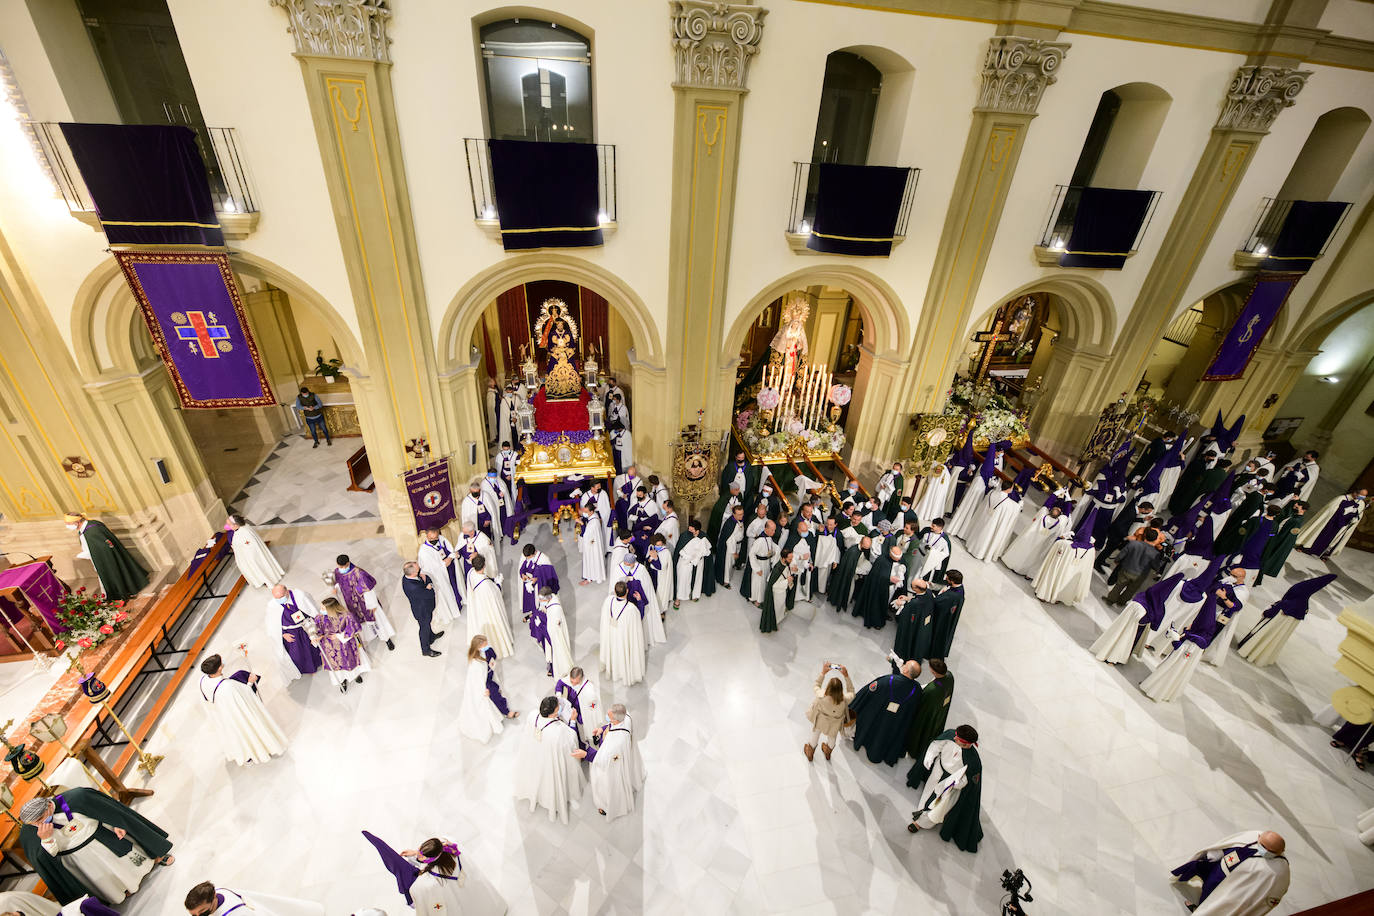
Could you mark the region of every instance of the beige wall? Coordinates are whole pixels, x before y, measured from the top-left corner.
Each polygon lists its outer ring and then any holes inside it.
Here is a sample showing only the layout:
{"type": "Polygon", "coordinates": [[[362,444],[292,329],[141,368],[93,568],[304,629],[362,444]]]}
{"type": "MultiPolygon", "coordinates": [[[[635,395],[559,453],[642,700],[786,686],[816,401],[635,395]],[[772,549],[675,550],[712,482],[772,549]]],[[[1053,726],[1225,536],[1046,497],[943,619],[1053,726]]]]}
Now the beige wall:
{"type": "MultiPolygon", "coordinates": [[[[1374,307],[1365,307],[1340,323],[1321,344],[1321,352],[1311,360],[1278,413],[1278,417],[1305,417],[1304,422],[1291,439],[1298,448],[1310,447],[1317,432],[1333,403],[1374,357],[1374,307]],[[1335,377],[1336,384],[1321,379],[1335,377]]],[[[1321,472],[1340,486],[1347,486],[1374,457],[1374,417],[1365,412],[1374,402],[1374,382],[1374,378],[1365,383],[1334,427],[1333,440],[1322,448],[1321,472]]]]}

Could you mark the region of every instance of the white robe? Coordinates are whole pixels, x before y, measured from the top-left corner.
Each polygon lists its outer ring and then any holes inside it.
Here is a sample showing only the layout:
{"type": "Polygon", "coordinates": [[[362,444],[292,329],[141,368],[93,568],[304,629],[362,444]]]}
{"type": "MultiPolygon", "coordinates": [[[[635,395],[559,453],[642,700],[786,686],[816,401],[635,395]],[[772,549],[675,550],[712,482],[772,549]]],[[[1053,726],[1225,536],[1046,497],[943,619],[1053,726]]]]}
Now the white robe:
{"type": "Polygon", "coordinates": [[[750,586],[750,599],[757,604],[762,604],[764,592],[767,587],[767,581],[771,570],[778,557],[780,550],[776,542],[760,534],[752,543],[749,552],[749,563],[751,579],[750,586]]]}
{"type": "MultiPolygon", "coordinates": [[[[504,578],[502,574],[496,551],[491,540],[484,532],[475,531],[473,535],[461,535],[456,543],[457,547],[461,549],[470,545],[476,554],[484,558],[485,570],[490,577],[496,580],[499,584],[503,584],[504,578]]],[[[460,574],[462,569],[460,565],[460,574]]]]}
{"type": "Polygon", "coordinates": [[[928,526],[933,519],[943,517],[948,499],[953,487],[954,476],[945,465],[941,464],[934,474],[923,479],[920,496],[913,507],[921,526],[928,526]]]}
{"type": "Polygon", "coordinates": [[[255,587],[265,588],[279,583],[284,576],[284,570],[272,554],[259,534],[250,526],[243,526],[233,532],[231,545],[240,573],[248,584],[255,587]]]}
{"type": "Polygon", "coordinates": [[[1190,640],[1185,640],[1141,682],[1140,689],[1148,696],[1158,702],[1170,702],[1182,694],[1192,676],[1201,662],[1204,650],[1190,640]]]}
{"type": "Polygon", "coordinates": [[[814,564],[817,571],[817,588],[820,593],[826,593],[828,586],[828,579],[832,571],[832,565],[838,563],[841,555],[836,534],[822,530],[818,536],[814,559],[814,564]]]}
{"type": "MultiPolygon", "coordinates": [[[[666,642],[666,633],[661,616],[663,609],[658,600],[656,588],[645,564],[637,563],[632,577],[640,583],[646,598],[646,605],[642,627],[646,645],[658,645],[666,642]]],[[[611,585],[608,594],[614,596],[614,583],[627,579],[623,567],[618,565],[609,570],[611,585]]]]}
{"type": "Polygon", "coordinates": [[[514,652],[514,646],[500,586],[492,579],[475,569],[468,572],[468,619],[467,636],[469,643],[477,635],[484,635],[499,658],[510,657],[514,652]]]}
{"type": "Polygon", "coordinates": [[[609,724],[589,768],[590,785],[595,806],[606,814],[608,821],[629,814],[634,810],[634,793],[642,787],[644,780],[644,768],[634,736],[631,718],[627,714],[621,722],[609,724]]]}
{"type": "Polygon", "coordinates": [[[675,549],[680,533],[679,521],[675,511],[673,514],[667,515],[658,525],[654,533],[664,535],[670,552],[675,549]]]}
{"type": "MultiPolygon", "coordinates": [[[[1286,893],[1291,880],[1288,859],[1274,856],[1261,848],[1261,853],[1239,863],[1215,888],[1205,901],[1193,911],[1194,916],[1261,916],[1271,911],[1286,893]]],[[[1190,861],[1206,856],[1214,861],[1220,860],[1222,850],[1258,842],[1259,831],[1247,831],[1224,839],[1209,847],[1198,851],[1191,857],[1190,861]]]]}
{"type": "MultiPolygon", "coordinates": [[[[494,535],[499,539],[502,533],[501,517],[494,493],[480,489],[476,498],[469,492],[465,493],[462,499],[460,511],[460,521],[463,526],[470,523],[477,527],[479,515],[478,508],[479,504],[485,507],[488,511],[494,535]]],[[[478,533],[486,534],[478,526],[478,533]]]]}
{"type": "MultiPolygon", "coordinates": [[[[440,623],[449,623],[460,619],[460,594],[451,586],[446,566],[440,553],[422,539],[417,552],[417,560],[422,572],[431,579],[436,600],[434,615],[435,620],[440,623]]],[[[461,591],[462,573],[461,561],[457,556],[452,544],[441,535],[438,542],[447,547],[458,569],[457,578],[461,591]]]]}
{"type": "Polygon", "coordinates": [[[896,492],[895,479],[895,473],[889,469],[881,475],[877,484],[875,496],[878,501],[880,506],[885,506],[892,495],[896,492]]]}
{"type": "Polygon", "coordinates": [[[300,677],[301,673],[286,651],[283,641],[282,615],[285,599],[294,597],[298,609],[305,619],[300,622],[301,629],[293,628],[290,632],[295,640],[309,641],[314,629],[312,620],[323,612],[319,604],[306,592],[290,589],[283,599],[270,598],[265,609],[265,626],[270,647],[269,652],[277,664],[284,683],[288,683],[300,677]]]}
{"type": "Polygon", "coordinates": [[[579,748],[575,731],[556,716],[548,718],[541,717],[535,712],[528,717],[533,720],[526,728],[515,772],[515,799],[529,801],[531,813],[539,806],[548,808],[550,819],[567,823],[569,808],[577,808],[586,784],[582,766],[571,753],[579,748]]]}
{"type": "Polygon", "coordinates": [[[515,434],[515,427],[514,423],[515,409],[514,396],[508,393],[500,399],[498,407],[498,440],[503,441],[516,442],[518,438],[515,434]]]}
{"type": "Polygon", "coordinates": [[[95,895],[109,901],[122,902],[125,896],[138,890],[142,880],[154,867],[153,858],[130,837],[131,849],[121,857],[97,841],[88,842],[100,825],[100,820],[78,813],[69,820],[59,811],[55,816],[54,830],[48,838],[40,841],[45,852],[54,857],[63,852],[61,864],[95,895]]]}
{"type": "Polygon", "coordinates": [[[0,912],[20,912],[27,916],[57,916],[61,909],[61,905],[50,899],[25,891],[0,891],[0,912]]]}
{"type": "Polygon", "coordinates": [[[598,517],[594,514],[587,518],[582,534],[577,538],[582,561],[581,570],[581,578],[594,583],[604,582],[606,570],[605,530],[598,517]]]}
{"type": "Polygon", "coordinates": [[[1038,571],[1056,540],[1063,534],[1069,533],[1070,523],[1067,516],[1051,517],[1048,510],[1041,509],[1029,526],[1024,530],[1001,556],[1001,563],[1013,571],[1024,576],[1032,576],[1038,571]]]}
{"type": "Polygon", "coordinates": [[[643,623],[633,602],[612,595],[602,603],[599,646],[600,668],[609,677],[627,686],[635,684],[644,679],[646,664],[646,653],[643,623]]]}
{"type": "Polygon", "coordinates": [[[1070,538],[1061,538],[1052,546],[1032,583],[1037,598],[1044,602],[1076,605],[1087,597],[1092,580],[1093,566],[1096,554],[1094,548],[1074,548],[1070,538]]]}
{"type": "Polygon", "coordinates": [[[1141,619],[1145,613],[1145,608],[1135,600],[1131,600],[1091,646],[1089,650],[1098,660],[1112,664],[1123,664],[1132,656],[1139,656],[1151,631],[1147,629],[1137,638],[1137,630],[1141,619]]]}
{"type": "MultiPolygon", "coordinates": [[[[655,551],[659,554],[657,559],[661,564],[654,587],[656,600],[661,610],[665,610],[672,605],[675,593],[675,566],[671,551],[667,549],[658,551],[651,547],[648,559],[653,560],[655,551]]],[[[651,575],[649,581],[654,582],[651,575]]]]}
{"type": "MultiPolygon", "coordinates": [[[[1165,468],[1160,473],[1158,489],[1153,499],[1148,500],[1158,507],[1166,507],[1175,489],[1184,468],[1183,464],[1171,467],[1165,468]]],[[[1141,494],[1142,498],[1146,494],[1141,494]]]]}
{"type": "Polygon", "coordinates": [[[929,582],[929,577],[938,571],[950,555],[950,544],[947,538],[932,531],[923,536],[923,540],[926,550],[921,566],[913,578],[920,578],[929,582]]]}
{"type": "MultiPolygon", "coordinates": [[[[508,904],[487,880],[472,870],[466,851],[460,851],[459,872],[451,877],[432,872],[419,875],[410,888],[416,914],[424,913],[428,916],[501,916],[509,911],[508,904]]],[[[412,862],[423,868],[423,864],[412,858],[412,862]]],[[[261,916],[260,910],[247,916],[261,916]]],[[[452,842],[446,838],[440,838],[445,843],[452,842]]]]}
{"type": "Polygon", "coordinates": [[[287,737],[268,713],[260,696],[250,686],[226,676],[218,678],[202,675],[199,684],[202,699],[208,704],[211,716],[215,721],[227,758],[241,766],[249,762],[264,762],[286,751],[287,737]]]}
{"type": "Polygon", "coordinates": [[[967,786],[967,768],[963,761],[963,749],[953,740],[932,740],[926,751],[924,762],[930,773],[917,799],[917,803],[921,806],[916,823],[921,829],[929,829],[941,824],[957,801],[963,787],[967,786]]]}
{"type": "Polygon", "coordinates": [[[994,490],[988,496],[986,502],[985,517],[978,529],[966,539],[967,552],[979,560],[996,561],[1012,538],[1022,507],[1020,500],[1013,499],[1001,490],[994,490]]]}
{"type": "Polygon", "coordinates": [[[224,902],[211,912],[208,916],[224,916],[230,914],[253,916],[324,916],[325,911],[323,906],[313,901],[269,895],[253,891],[241,893],[222,887],[215,887],[216,894],[224,897],[224,902]]]}
{"type": "Polygon", "coordinates": [[[707,559],[711,552],[711,543],[707,537],[695,537],[681,549],[678,555],[675,572],[676,596],[679,600],[683,599],[698,600],[701,596],[703,583],[706,577],[714,575],[714,565],[707,559]]]}
{"type": "MultiPolygon", "coordinates": [[[[952,537],[966,538],[974,531],[986,512],[986,499],[988,490],[981,478],[976,477],[968,485],[951,521],[945,527],[945,533],[952,537]]],[[[997,478],[993,477],[993,488],[998,490],[997,478]]]]}
{"type": "Polygon", "coordinates": [[[823,489],[823,485],[819,482],[803,474],[798,474],[794,479],[793,483],[796,487],[797,505],[799,507],[807,504],[809,499],[809,493],[823,489]]]}
{"type": "Polygon", "coordinates": [[[550,640],[543,646],[546,663],[551,664],[554,678],[565,678],[573,666],[572,635],[567,624],[565,613],[557,596],[555,594],[543,608],[546,618],[546,629],[550,640]]]}
{"type": "MultiPolygon", "coordinates": [[[[1312,546],[1348,495],[1343,494],[1325,504],[1316,514],[1304,516],[1305,520],[1296,540],[1296,547],[1307,548],[1312,546]]],[[[1324,558],[1331,559],[1340,554],[1359,525],[1364,513],[1367,503],[1362,503],[1352,521],[1332,541],[1324,558]]]]}
{"type": "Polygon", "coordinates": [[[589,491],[582,496],[582,505],[590,506],[595,514],[599,519],[603,527],[603,545],[608,545],[614,538],[613,521],[613,514],[610,499],[604,489],[594,493],[589,491]]]}
{"type": "MultiPolygon", "coordinates": [[[[596,684],[584,677],[580,684],[573,686],[566,677],[562,679],[577,693],[580,714],[577,721],[579,735],[584,743],[591,740],[592,733],[606,723],[607,717],[602,707],[599,690],[596,684]]],[[[559,716],[568,722],[573,707],[563,694],[557,693],[560,703],[559,716]]]]}
{"type": "Polygon", "coordinates": [[[810,544],[805,540],[798,540],[793,549],[792,567],[795,571],[796,579],[795,601],[811,601],[811,572],[813,565],[810,544]]]}
{"type": "Polygon", "coordinates": [[[503,725],[503,717],[487,693],[486,679],[489,666],[485,657],[468,660],[464,681],[465,687],[457,717],[457,723],[460,734],[482,743],[487,743],[492,735],[501,733],[503,725]]]}
{"type": "Polygon", "coordinates": [[[1297,627],[1300,621],[1288,615],[1280,613],[1267,620],[1261,619],[1258,632],[1252,631],[1247,641],[1237,647],[1238,654],[1257,666],[1263,667],[1275,664],[1280,653],[1297,627]]]}

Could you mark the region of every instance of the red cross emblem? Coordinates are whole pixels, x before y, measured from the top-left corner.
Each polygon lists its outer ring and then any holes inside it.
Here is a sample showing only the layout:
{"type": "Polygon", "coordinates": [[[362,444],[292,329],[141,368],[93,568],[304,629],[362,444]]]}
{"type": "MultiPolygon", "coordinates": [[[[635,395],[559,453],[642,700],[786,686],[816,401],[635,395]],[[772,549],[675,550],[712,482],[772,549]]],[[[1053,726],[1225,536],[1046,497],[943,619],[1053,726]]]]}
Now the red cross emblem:
{"type": "Polygon", "coordinates": [[[187,342],[193,354],[198,351],[203,358],[219,358],[220,352],[217,343],[229,344],[229,331],[227,327],[216,323],[214,314],[210,312],[208,322],[205,311],[188,311],[184,313],[187,324],[176,327],[178,339],[187,342]]]}

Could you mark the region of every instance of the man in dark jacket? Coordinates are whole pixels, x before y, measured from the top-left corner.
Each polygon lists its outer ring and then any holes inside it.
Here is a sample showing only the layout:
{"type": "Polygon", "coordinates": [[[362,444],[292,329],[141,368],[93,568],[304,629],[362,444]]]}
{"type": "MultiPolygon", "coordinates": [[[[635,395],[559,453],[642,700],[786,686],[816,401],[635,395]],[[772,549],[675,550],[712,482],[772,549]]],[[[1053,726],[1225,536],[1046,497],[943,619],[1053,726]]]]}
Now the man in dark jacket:
{"type": "Polygon", "coordinates": [[[445,631],[432,632],[432,618],[436,603],[431,579],[421,572],[418,563],[408,561],[403,568],[402,588],[419,627],[419,637],[422,656],[437,658],[441,653],[431,648],[432,642],[443,636],[445,631]]]}
{"type": "Polygon", "coordinates": [[[1122,606],[1141,589],[1146,578],[1157,568],[1162,556],[1159,550],[1142,539],[1130,539],[1123,548],[1114,573],[1115,583],[1104,599],[1108,604],[1122,606]]]}

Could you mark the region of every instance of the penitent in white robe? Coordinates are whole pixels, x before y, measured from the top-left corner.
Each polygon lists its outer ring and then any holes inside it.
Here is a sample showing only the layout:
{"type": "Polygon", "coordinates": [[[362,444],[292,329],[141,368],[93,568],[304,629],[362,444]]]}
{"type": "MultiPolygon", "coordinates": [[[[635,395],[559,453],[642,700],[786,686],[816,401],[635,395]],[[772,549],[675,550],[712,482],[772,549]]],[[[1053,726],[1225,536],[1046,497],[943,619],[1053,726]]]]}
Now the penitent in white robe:
{"type": "Polygon", "coordinates": [[[486,681],[488,670],[488,663],[484,656],[468,660],[464,681],[464,692],[457,717],[457,725],[462,735],[485,744],[493,735],[502,732],[503,717],[488,695],[486,681]]]}
{"type": "Polygon", "coordinates": [[[675,567],[671,550],[667,549],[659,551],[651,547],[648,556],[649,561],[655,560],[654,553],[658,553],[657,559],[660,564],[660,568],[657,572],[657,582],[650,574],[650,580],[654,587],[655,599],[661,609],[665,610],[672,605],[675,592],[675,567]]]}
{"type": "Polygon", "coordinates": [[[484,635],[499,658],[504,658],[514,654],[514,644],[507,618],[503,596],[499,584],[476,569],[468,572],[468,642],[478,635],[484,635]]]}
{"type": "Polygon", "coordinates": [[[1018,536],[1001,556],[1002,565],[1021,575],[1029,577],[1038,572],[1055,541],[1063,535],[1071,533],[1069,518],[1063,515],[1052,517],[1047,510],[1041,509],[1029,526],[1018,536]]]}
{"type": "Polygon", "coordinates": [[[980,560],[995,561],[1006,549],[1014,533],[1022,506],[1021,502],[1000,490],[993,490],[986,498],[985,517],[980,525],[966,540],[966,548],[971,555],[980,560]]]}
{"type": "Polygon", "coordinates": [[[1257,624],[1258,632],[1252,631],[1236,650],[1239,655],[1259,667],[1274,665],[1281,651],[1297,627],[1300,621],[1286,614],[1280,613],[1271,618],[1262,620],[1257,624]]]}
{"type": "Polygon", "coordinates": [[[921,829],[929,829],[942,823],[946,816],[957,801],[963,787],[967,786],[967,768],[963,761],[963,751],[954,740],[938,740],[930,742],[923,761],[930,772],[917,800],[921,807],[916,822],[921,829]]]}
{"type": "MultiPolygon", "coordinates": [[[[1195,916],[1261,916],[1270,912],[1285,895],[1290,883],[1290,871],[1287,859],[1270,854],[1260,846],[1260,854],[1239,862],[1193,912],[1195,916]]],[[[1196,852],[1189,861],[1206,857],[1212,861],[1220,861],[1224,850],[1258,843],[1259,831],[1247,831],[1224,839],[1209,847],[1196,852]]]]}
{"type": "Polygon", "coordinates": [[[137,891],[143,879],[154,867],[154,859],[130,837],[131,849],[121,857],[93,838],[101,822],[86,815],[77,814],[69,818],[65,813],[59,811],[54,814],[54,830],[48,838],[41,840],[42,849],[53,857],[62,856],[61,865],[81,881],[91,892],[104,900],[122,902],[127,895],[137,891]]]}
{"type": "Polygon", "coordinates": [[[323,906],[313,901],[275,896],[261,893],[251,890],[241,893],[222,887],[215,887],[216,896],[224,900],[207,916],[230,916],[234,914],[252,916],[324,916],[325,911],[323,906]]]}
{"type": "MultiPolygon", "coordinates": [[[[576,723],[580,737],[584,743],[590,741],[594,731],[607,723],[607,717],[602,705],[598,686],[586,677],[574,687],[565,677],[564,681],[577,695],[580,713],[576,723]]],[[[569,722],[572,705],[562,693],[556,693],[560,703],[559,716],[569,722]]]]}
{"type": "MultiPolygon", "coordinates": [[[[448,876],[432,871],[418,876],[410,888],[416,914],[424,913],[430,916],[501,916],[509,911],[508,904],[488,881],[472,869],[468,852],[460,851],[458,873],[448,876]]],[[[412,857],[411,862],[422,868],[425,864],[412,857]]],[[[455,845],[451,839],[440,837],[442,843],[455,845]]],[[[248,916],[261,916],[259,911],[248,916]]]]}
{"type": "Polygon", "coordinates": [[[1052,546],[1032,583],[1037,598],[1044,602],[1076,605],[1087,597],[1091,583],[1095,553],[1094,548],[1075,548],[1071,539],[1063,537],[1052,546]]]}
{"type": "MultiPolygon", "coordinates": [[[[417,552],[417,560],[422,572],[430,578],[433,585],[436,601],[434,617],[436,622],[443,624],[459,620],[461,616],[460,595],[450,583],[448,568],[440,551],[422,539],[417,552]]],[[[457,578],[460,590],[463,574],[460,561],[452,545],[442,534],[436,543],[442,544],[453,558],[453,563],[458,565],[457,578]]]]}
{"type": "Polygon", "coordinates": [[[612,722],[603,733],[602,740],[589,767],[590,783],[594,805],[610,820],[629,814],[634,810],[634,793],[642,787],[644,780],[644,767],[633,735],[631,718],[627,715],[620,723],[612,722]]]}
{"type": "MultiPolygon", "coordinates": [[[[968,484],[950,522],[945,526],[945,533],[951,536],[966,539],[974,532],[986,513],[988,487],[977,477],[968,484]]],[[[997,479],[993,477],[993,491],[998,490],[997,479]]]]}
{"type": "Polygon", "coordinates": [[[241,766],[251,762],[267,762],[271,757],[285,753],[287,742],[286,736],[268,713],[260,696],[248,685],[228,677],[214,677],[202,675],[199,684],[202,697],[208,705],[222,740],[227,758],[241,766]]]}
{"type": "Polygon", "coordinates": [[[553,678],[565,678],[573,666],[572,637],[561,602],[555,594],[543,608],[546,616],[546,629],[549,639],[543,646],[545,661],[552,666],[553,678]]]}
{"type": "Polygon", "coordinates": [[[550,819],[567,824],[569,807],[576,808],[585,789],[586,782],[581,763],[571,753],[579,748],[577,735],[569,725],[557,717],[540,717],[535,713],[529,717],[534,720],[526,728],[515,773],[515,799],[529,800],[531,812],[537,807],[548,808],[550,819]]]}
{"type": "Polygon", "coordinates": [[[1190,640],[1185,640],[1156,667],[1154,671],[1141,682],[1140,690],[1156,702],[1169,702],[1181,695],[1201,662],[1204,650],[1190,640]]]}
{"type": "Polygon", "coordinates": [[[1092,645],[1089,650],[1098,660],[1112,664],[1123,664],[1132,656],[1139,657],[1148,637],[1151,632],[1148,628],[1140,632],[1139,639],[1137,635],[1140,621],[1145,613],[1145,608],[1134,599],[1126,604],[1121,612],[1092,645]]]}
{"type": "Polygon", "coordinates": [[[711,544],[709,539],[704,537],[695,537],[689,543],[685,544],[678,555],[675,572],[676,596],[679,600],[684,599],[696,600],[701,597],[702,587],[706,577],[714,575],[714,566],[708,559],[711,552],[711,544]]]}
{"type": "Polygon", "coordinates": [[[601,612],[600,635],[600,669],[614,680],[628,686],[643,680],[646,666],[646,652],[643,625],[638,610],[632,601],[612,596],[603,603],[601,612]]]}
{"type": "Polygon", "coordinates": [[[751,543],[749,550],[750,588],[750,599],[757,604],[762,604],[769,574],[780,553],[777,543],[760,533],[751,543]]]}
{"type": "Polygon", "coordinates": [[[605,532],[597,515],[593,514],[587,518],[582,533],[577,539],[582,561],[581,578],[594,583],[604,582],[606,569],[605,562],[605,532]]]}
{"type": "Polygon", "coordinates": [[[248,584],[255,587],[264,588],[277,584],[284,576],[284,570],[276,560],[258,533],[250,526],[243,526],[233,531],[231,545],[240,573],[248,584]]]}
{"type": "MultiPolygon", "coordinates": [[[[1347,498],[1345,493],[1328,502],[1314,515],[1304,516],[1305,520],[1296,539],[1296,546],[1304,549],[1312,546],[1347,498]]],[[[1363,502],[1352,519],[1342,531],[1332,539],[1323,558],[1332,559],[1340,554],[1359,525],[1364,513],[1363,502]]]]}
{"type": "MultiPolygon", "coordinates": [[[[642,626],[646,646],[666,643],[666,633],[661,616],[663,609],[658,600],[655,586],[646,566],[642,563],[636,565],[633,578],[639,582],[646,596],[647,600],[642,626]]],[[[611,573],[616,582],[624,578],[621,568],[612,568],[611,573]]],[[[609,594],[614,595],[613,583],[609,594]]]]}
{"type": "Polygon", "coordinates": [[[929,526],[933,519],[943,517],[947,501],[953,487],[954,477],[945,465],[940,464],[933,475],[927,477],[922,481],[920,497],[913,507],[921,526],[929,526]]]}

